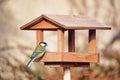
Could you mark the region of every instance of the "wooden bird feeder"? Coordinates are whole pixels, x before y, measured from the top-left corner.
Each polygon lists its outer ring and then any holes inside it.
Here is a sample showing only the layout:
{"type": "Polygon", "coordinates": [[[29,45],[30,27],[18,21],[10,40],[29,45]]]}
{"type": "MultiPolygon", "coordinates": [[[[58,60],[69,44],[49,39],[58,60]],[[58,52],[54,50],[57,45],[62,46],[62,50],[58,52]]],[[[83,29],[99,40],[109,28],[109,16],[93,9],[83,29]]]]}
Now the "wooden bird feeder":
{"type": "Polygon", "coordinates": [[[40,60],[40,62],[44,62],[46,66],[47,65],[57,66],[70,67],[80,67],[84,66],[89,67],[90,63],[95,63],[99,62],[99,55],[96,50],[96,30],[106,30],[111,29],[110,27],[104,24],[97,22],[96,21],[92,19],[87,16],[82,16],[64,15],[41,15],[41,16],[30,22],[26,24],[19,29],[24,30],[34,30],[36,31],[37,43],[37,45],[40,41],[44,41],[44,35],[43,37],[44,31],[57,31],[57,38],[58,36],[57,45],[57,52],[46,52],[44,56],[40,60]],[[75,52],[75,30],[88,30],[89,35],[88,40],[88,52],[86,53],[81,53],[75,52]],[[67,31],[68,31],[68,52],[64,52],[64,32],[67,31]]]}

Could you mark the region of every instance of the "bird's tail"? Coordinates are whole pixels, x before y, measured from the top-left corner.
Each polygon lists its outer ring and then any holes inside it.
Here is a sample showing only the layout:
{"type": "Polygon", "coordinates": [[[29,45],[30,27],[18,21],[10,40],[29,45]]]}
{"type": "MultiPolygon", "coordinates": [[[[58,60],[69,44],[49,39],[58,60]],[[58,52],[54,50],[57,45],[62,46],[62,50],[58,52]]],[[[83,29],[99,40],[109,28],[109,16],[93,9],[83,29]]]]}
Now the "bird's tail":
{"type": "Polygon", "coordinates": [[[29,67],[30,67],[30,66],[33,62],[35,59],[35,58],[31,59],[30,59],[26,66],[29,67]]]}

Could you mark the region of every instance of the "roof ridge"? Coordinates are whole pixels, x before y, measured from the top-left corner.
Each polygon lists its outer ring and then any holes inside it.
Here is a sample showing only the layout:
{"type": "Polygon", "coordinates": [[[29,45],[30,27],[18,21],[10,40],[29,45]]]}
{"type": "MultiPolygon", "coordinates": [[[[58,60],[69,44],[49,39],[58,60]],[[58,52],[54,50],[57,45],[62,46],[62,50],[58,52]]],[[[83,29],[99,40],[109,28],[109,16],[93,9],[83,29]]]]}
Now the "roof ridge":
{"type": "Polygon", "coordinates": [[[48,16],[44,14],[41,15],[41,16],[51,22],[57,25],[62,27],[63,28],[67,29],[67,26],[63,24],[62,24],[59,22],[53,19],[52,19],[48,16]]]}

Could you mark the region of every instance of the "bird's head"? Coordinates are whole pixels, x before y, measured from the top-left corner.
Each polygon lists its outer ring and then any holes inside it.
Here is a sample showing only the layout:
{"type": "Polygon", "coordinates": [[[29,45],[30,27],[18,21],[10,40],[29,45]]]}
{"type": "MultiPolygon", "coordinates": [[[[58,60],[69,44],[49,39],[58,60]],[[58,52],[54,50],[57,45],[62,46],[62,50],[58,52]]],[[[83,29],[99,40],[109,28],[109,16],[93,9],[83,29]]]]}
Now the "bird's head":
{"type": "Polygon", "coordinates": [[[46,47],[47,45],[47,43],[45,42],[40,42],[39,45],[43,47],[46,47]]]}

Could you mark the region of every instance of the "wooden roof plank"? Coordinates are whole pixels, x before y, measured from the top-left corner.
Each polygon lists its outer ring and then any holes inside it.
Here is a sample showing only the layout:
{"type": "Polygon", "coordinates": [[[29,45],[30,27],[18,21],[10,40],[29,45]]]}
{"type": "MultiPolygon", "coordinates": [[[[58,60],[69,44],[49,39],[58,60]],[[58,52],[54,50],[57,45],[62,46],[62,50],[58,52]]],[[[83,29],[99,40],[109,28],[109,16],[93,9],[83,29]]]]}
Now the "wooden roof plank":
{"type": "Polygon", "coordinates": [[[67,15],[41,15],[41,16],[30,22],[21,27],[20,29],[25,30],[31,30],[33,26],[39,23],[43,20],[47,20],[52,24],[59,26],[60,28],[67,29],[104,29],[102,30],[107,29],[112,29],[110,27],[104,24],[98,22],[93,19],[89,18],[91,17],[85,16],[81,16],[67,15]]]}

